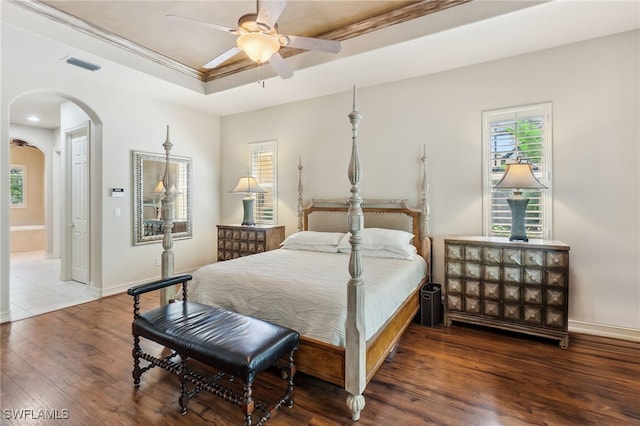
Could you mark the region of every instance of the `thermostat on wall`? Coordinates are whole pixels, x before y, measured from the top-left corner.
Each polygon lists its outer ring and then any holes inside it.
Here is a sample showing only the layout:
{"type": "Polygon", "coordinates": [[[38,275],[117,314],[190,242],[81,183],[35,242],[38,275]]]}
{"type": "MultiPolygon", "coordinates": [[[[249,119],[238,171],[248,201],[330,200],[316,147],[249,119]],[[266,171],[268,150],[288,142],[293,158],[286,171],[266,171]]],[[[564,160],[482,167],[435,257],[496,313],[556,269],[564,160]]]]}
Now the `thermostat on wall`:
{"type": "Polygon", "coordinates": [[[111,196],[114,197],[124,197],[124,188],[111,188],[111,196]]]}

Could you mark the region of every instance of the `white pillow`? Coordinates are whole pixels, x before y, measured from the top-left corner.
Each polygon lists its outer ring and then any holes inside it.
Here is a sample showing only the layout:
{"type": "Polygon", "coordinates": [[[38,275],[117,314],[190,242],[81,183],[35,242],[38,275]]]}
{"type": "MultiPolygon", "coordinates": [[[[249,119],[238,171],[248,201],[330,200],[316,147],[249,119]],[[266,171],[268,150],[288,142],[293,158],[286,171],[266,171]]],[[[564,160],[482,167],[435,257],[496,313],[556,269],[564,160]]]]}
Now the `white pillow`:
{"type": "MultiPolygon", "coordinates": [[[[361,250],[361,255],[367,257],[379,257],[399,259],[408,260],[412,260],[417,253],[416,246],[410,245],[407,249],[406,253],[402,254],[389,250],[362,249],[361,250]]],[[[349,248],[349,253],[351,251],[349,248]]]]}
{"type": "MultiPolygon", "coordinates": [[[[400,258],[409,260],[413,258],[416,253],[416,248],[411,244],[414,234],[405,231],[377,228],[364,228],[361,233],[362,241],[361,250],[361,254],[370,256],[400,258]]],[[[344,253],[350,253],[351,247],[349,240],[351,233],[347,233],[342,239],[338,247],[338,251],[344,253]]]]}
{"type": "Polygon", "coordinates": [[[338,245],[325,245],[317,244],[319,245],[299,244],[292,243],[285,245],[281,246],[282,249],[314,251],[323,252],[338,253],[338,245]]]}
{"type": "Polygon", "coordinates": [[[338,245],[344,236],[344,233],[321,232],[313,231],[299,231],[287,237],[281,245],[282,248],[289,249],[304,250],[328,252],[338,252],[338,245]]]}

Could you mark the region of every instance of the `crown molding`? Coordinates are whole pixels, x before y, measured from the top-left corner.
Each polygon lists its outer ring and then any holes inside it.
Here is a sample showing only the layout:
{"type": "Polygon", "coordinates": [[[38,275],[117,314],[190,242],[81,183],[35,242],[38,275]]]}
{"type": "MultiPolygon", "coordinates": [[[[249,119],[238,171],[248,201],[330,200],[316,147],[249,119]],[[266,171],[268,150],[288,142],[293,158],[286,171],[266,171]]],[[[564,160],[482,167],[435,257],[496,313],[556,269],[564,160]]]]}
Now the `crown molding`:
{"type": "MultiPolygon", "coordinates": [[[[14,4],[109,44],[117,47],[170,69],[204,82],[210,82],[240,72],[257,67],[259,65],[247,58],[209,70],[203,71],[190,67],[106,30],[46,4],[38,0],[7,0],[14,4]]],[[[405,5],[395,9],[316,36],[315,37],[331,40],[342,41],[397,24],[401,23],[472,1],[473,0],[424,0],[405,5]]],[[[297,55],[306,51],[304,50],[284,47],[280,51],[281,56],[285,58],[297,55]]]]}
{"type": "Polygon", "coordinates": [[[149,60],[153,62],[173,70],[202,81],[204,80],[204,73],[144,47],[101,28],[52,7],[37,0],[8,0],[13,4],[57,22],[107,43],[149,60]]]}

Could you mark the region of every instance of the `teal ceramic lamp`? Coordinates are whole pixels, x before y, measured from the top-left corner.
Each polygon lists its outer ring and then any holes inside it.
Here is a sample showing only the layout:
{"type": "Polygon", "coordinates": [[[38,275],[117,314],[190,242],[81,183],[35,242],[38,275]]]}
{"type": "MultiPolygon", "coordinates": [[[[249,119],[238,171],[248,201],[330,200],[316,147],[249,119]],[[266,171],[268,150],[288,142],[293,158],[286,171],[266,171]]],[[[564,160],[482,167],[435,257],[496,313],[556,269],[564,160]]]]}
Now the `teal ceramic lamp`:
{"type": "Polygon", "coordinates": [[[510,241],[517,240],[528,241],[525,228],[525,214],[529,199],[522,195],[522,189],[547,189],[547,187],[540,183],[534,175],[532,169],[531,164],[525,163],[521,163],[519,156],[516,163],[506,165],[506,169],[504,174],[500,180],[493,188],[498,190],[509,189],[513,190],[513,196],[506,200],[510,208],[512,217],[512,221],[510,241]]]}
{"type": "Polygon", "coordinates": [[[261,187],[259,185],[254,177],[250,176],[241,176],[238,183],[230,192],[233,193],[244,193],[247,195],[242,199],[243,204],[244,214],[242,225],[247,226],[251,226],[255,225],[254,212],[254,200],[252,193],[265,193],[266,191],[261,187]]]}

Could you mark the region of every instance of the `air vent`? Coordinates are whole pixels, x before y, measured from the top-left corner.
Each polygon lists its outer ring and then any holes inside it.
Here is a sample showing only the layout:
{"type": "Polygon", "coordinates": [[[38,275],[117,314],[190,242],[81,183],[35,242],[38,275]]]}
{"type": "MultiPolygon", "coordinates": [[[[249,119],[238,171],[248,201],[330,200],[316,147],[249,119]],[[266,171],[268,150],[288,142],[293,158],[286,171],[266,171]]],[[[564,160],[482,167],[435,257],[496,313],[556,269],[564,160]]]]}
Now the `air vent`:
{"type": "Polygon", "coordinates": [[[101,69],[101,66],[87,62],[77,58],[73,57],[68,57],[64,59],[66,63],[91,71],[96,71],[101,69]]]}

